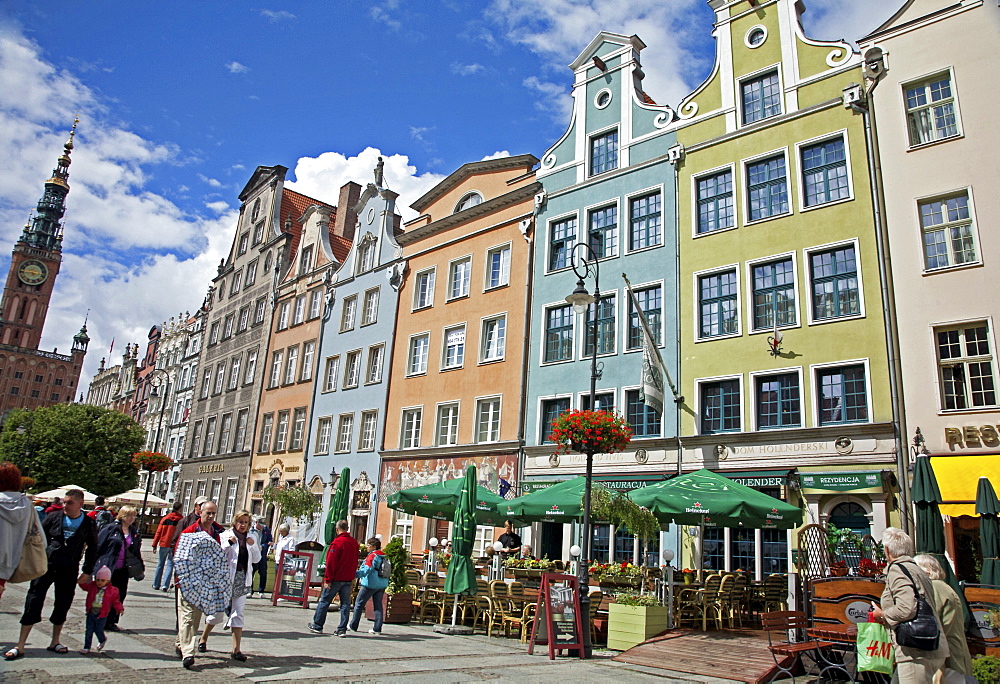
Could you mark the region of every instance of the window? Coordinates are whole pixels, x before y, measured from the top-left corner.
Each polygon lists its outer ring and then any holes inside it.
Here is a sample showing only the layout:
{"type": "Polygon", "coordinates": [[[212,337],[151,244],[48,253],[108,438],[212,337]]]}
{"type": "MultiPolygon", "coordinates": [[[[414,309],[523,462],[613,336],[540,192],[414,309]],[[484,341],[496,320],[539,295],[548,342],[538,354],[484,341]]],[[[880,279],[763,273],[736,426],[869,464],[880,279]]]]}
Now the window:
{"type": "Polygon", "coordinates": [[[242,409],[237,413],[236,429],[232,451],[242,451],[245,447],[246,434],[248,423],[249,409],[242,409]]]}
{"type": "Polygon", "coordinates": [[[210,393],[212,372],[211,369],[205,369],[203,373],[202,387],[200,397],[202,400],[208,397],[210,393]]]}
{"type": "Polygon", "coordinates": [[[249,384],[253,382],[255,378],[255,372],[258,353],[258,349],[248,351],[246,367],[244,375],[244,383],[249,384]]]}
{"type": "Polygon", "coordinates": [[[510,244],[490,249],[487,255],[487,261],[486,288],[489,289],[504,286],[509,284],[511,250],[510,244]]]}
{"type": "Polygon", "coordinates": [[[500,418],[501,400],[498,396],[493,398],[481,399],[477,401],[476,418],[476,442],[481,443],[500,441],[500,418]]]}
{"type": "Polygon", "coordinates": [[[362,273],[371,270],[374,266],[376,251],[376,242],[374,238],[369,238],[362,241],[358,248],[357,267],[357,273],[362,273]]]}
{"type": "Polygon", "coordinates": [[[781,92],[777,70],[769,73],[741,82],[743,124],[748,124],[781,114],[781,92]]]}
{"type": "Polygon", "coordinates": [[[459,404],[446,404],[438,407],[436,444],[440,446],[453,445],[458,444],[458,430],[459,408],[459,404]]]}
{"type": "Polygon", "coordinates": [[[794,272],[794,266],[791,258],[752,266],[753,288],[753,330],[767,330],[779,326],[795,325],[796,321],[796,310],[794,272]]]}
{"type": "Polygon", "coordinates": [[[374,324],[377,319],[379,296],[379,289],[377,288],[366,291],[364,295],[361,325],[367,325],[374,324]]]}
{"type": "Polygon", "coordinates": [[[230,289],[230,297],[234,296],[240,291],[243,272],[241,268],[240,270],[236,271],[233,277],[230,289]]]}
{"type": "Polygon", "coordinates": [[[811,254],[810,262],[814,319],[819,320],[857,315],[861,313],[858,273],[854,246],[848,246],[811,254]]]}
{"type": "Polygon", "coordinates": [[[916,146],[959,135],[955,107],[955,101],[950,72],[929,78],[931,79],[904,87],[906,101],[907,117],[911,146],[916,146]]]}
{"type": "Polygon", "coordinates": [[[843,136],[820,143],[801,147],[804,200],[805,207],[811,207],[843,199],[849,198],[850,194],[845,146],[843,136]]]}
{"type": "Polygon", "coordinates": [[[296,408],[293,414],[291,439],[289,447],[292,450],[302,450],[303,437],[305,428],[306,408],[296,408]]]}
{"type": "Polygon", "coordinates": [[[231,360],[229,375],[229,381],[226,389],[232,390],[237,388],[240,380],[241,356],[234,356],[231,360]]]}
{"type": "Polygon", "coordinates": [[[408,365],[408,374],[411,375],[426,373],[429,344],[429,334],[423,334],[411,338],[410,345],[408,365]]]}
{"type": "Polygon", "coordinates": [[[264,221],[262,221],[256,225],[254,229],[253,244],[255,245],[260,243],[263,239],[264,225],[264,221]]]}
{"type": "Polygon", "coordinates": [[[699,277],[699,299],[700,317],[699,338],[707,338],[738,333],[738,308],[737,301],[738,293],[737,272],[733,270],[699,277]]]}
{"type": "Polygon", "coordinates": [[[435,270],[431,269],[426,271],[418,273],[415,278],[414,297],[413,309],[418,309],[431,306],[433,303],[433,295],[435,276],[435,270]]]}
{"type": "Polygon", "coordinates": [[[373,411],[370,411],[361,413],[361,426],[358,451],[374,451],[376,442],[377,413],[373,411]]]}
{"type": "Polygon", "coordinates": [[[698,235],[734,227],[733,175],[731,169],[711,175],[696,180],[698,213],[696,230],[698,235]]]}
{"type": "Polygon", "coordinates": [[[216,369],[215,383],[213,393],[218,394],[222,392],[224,387],[224,383],[226,366],[226,362],[222,361],[217,364],[216,369]]]}
{"type": "Polygon", "coordinates": [[[237,332],[243,332],[249,327],[250,311],[250,306],[245,306],[239,311],[239,315],[237,327],[237,332]]]}
{"type": "Polygon", "coordinates": [[[547,399],[541,402],[541,408],[540,443],[551,443],[552,422],[563,413],[570,410],[570,398],[547,399]]]}
{"type": "Polygon", "coordinates": [[[401,539],[404,548],[408,549],[412,546],[413,532],[413,515],[400,512],[393,512],[394,521],[393,528],[393,535],[397,536],[401,539]]]}
{"type": "Polygon", "coordinates": [[[635,437],[652,437],[661,435],[661,417],[659,412],[643,403],[640,397],[640,391],[636,389],[625,391],[626,407],[626,418],[632,428],[635,437]]]}
{"type": "Polygon", "coordinates": [[[741,406],[739,381],[734,379],[711,382],[705,382],[700,385],[701,397],[701,434],[713,434],[723,432],[735,432],[741,430],[741,406]]]}
{"type": "Polygon", "coordinates": [[[249,232],[240,235],[238,243],[238,248],[237,252],[238,256],[245,254],[247,250],[249,241],[249,232]]]}
{"type": "Polygon", "coordinates": [[[339,375],[339,356],[327,357],[325,365],[323,391],[326,392],[335,391],[337,388],[337,379],[339,375]]]}
{"type": "MultiPolygon", "coordinates": [[[[661,344],[662,330],[662,286],[657,285],[634,290],[635,298],[646,319],[655,342],[657,346],[661,344]]],[[[627,341],[628,349],[640,349],[643,345],[643,329],[634,305],[630,300],[629,305],[628,341],[627,341]]]]}
{"type": "Polygon", "coordinates": [[[594,336],[594,324],[596,315],[597,354],[611,354],[615,352],[617,331],[616,318],[616,303],[614,295],[599,298],[595,305],[588,306],[584,346],[584,355],[589,356],[593,354],[594,336]]]}
{"type": "Polygon", "coordinates": [[[273,413],[267,413],[262,416],[261,428],[259,438],[258,451],[262,453],[270,451],[271,437],[274,417],[273,413]]]}
{"type": "Polygon", "coordinates": [[[222,416],[218,453],[228,453],[229,439],[231,434],[233,417],[232,413],[227,413],[222,416]]]}
{"type": "Polygon", "coordinates": [[[332,421],[330,417],[319,418],[317,429],[317,440],[315,453],[322,454],[328,453],[331,441],[332,421]]]}
{"type": "Polygon", "coordinates": [[[272,361],[268,387],[273,388],[278,387],[280,383],[283,354],[282,350],[272,353],[272,361]]]}
{"type": "Polygon", "coordinates": [[[213,345],[217,343],[219,339],[220,327],[220,322],[216,321],[210,326],[209,339],[209,344],[213,345]]]}
{"type": "Polygon", "coordinates": [[[596,175],[618,168],[618,130],[613,130],[602,135],[596,136],[591,140],[590,151],[591,175],[596,175]]]}
{"type": "Polygon", "coordinates": [[[233,335],[235,323],[235,314],[230,314],[225,317],[224,322],[224,328],[223,332],[222,339],[228,339],[233,335]]]}
{"type": "Polygon", "coordinates": [[[551,362],[567,360],[572,359],[573,351],[573,326],[574,320],[572,307],[567,305],[551,307],[546,312],[546,324],[544,350],[544,362],[551,362]]]}
{"type": "Polygon", "coordinates": [[[789,373],[769,376],[760,376],[756,378],[756,399],[757,429],[763,429],[794,427],[801,426],[799,381],[797,373],[789,373]]]}
{"type": "Polygon", "coordinates": [[[576,217],[571,217],[551,224],[549,230],[549,257],[548,270],[553,271],[570,266],[571,251],[576,241],[576,217]]]}
{"type": "Polygon", "coordinates": [[[505,315],[485,320],[484,319],[482,330],[482,339],[481,358],[483,362],[490,362],[503,360],[505,353],[506,321],[505,315]]]}
{"type": "Polygon", "coordinates": [[[419,408],[404,410],[402,415],[401,448],[417,448],[420,444],[420,439],[422,412],[419,408]]]}
{"type": "Polygon", "coordinates": [[[288,347],[287,354],[287,361],[285,369],[284,384],[290,384],[295,382],[298,368],[298,358],[299,350],[298,346],[288,347]]]}
{"type": "Polygon", "coordinates": [[[280,304],[278,319],[277,330],[283,330],[287,328],[289,323],[291,301],[286,301],[280,304]]]}
{"type": "Polygon", "coordinates": [[[217,423],[217,417],[212,417],[207,420],[204,448],[204,452],[203,455],[208,455],[218,453],[214,451],[217,423]]]}
{"type": "Polygon", "coordinates": [[[265,318],[266,312],[266,298],[263,297],[257,300],[256,305],[254,319],[254,325],[259,324],[263,322],[265,318]]]}
{"type": "Polygon", "coordinates": [[[442,369],[448,369],[461,367],[464,362],[465,336],[465,326],[461,326],[445,330],[444,337],[444,346],[442,362],[442,369]]]}
{"type": "Polygon", "coordinates": [[[618,208],[615,204],[607,207],[591,211],[589,215],[588,236],[589,245],[598,258],[612,257],[617,255],[618,220],[617,216],[618,208]]]}
{"type": "Polygon", "coordinates": [[[357,302],[357,295],[352,295],[344,298],[343,305],[340,331],[342,332],[353,329],[355,325],[355,317],[357,302]]]}
{"type": "Polygon", "coordinates": [[[273,262],[273,256],[271,252],[268,252],[265,257],[263,268],[263,273],[269,273],[271,269],[273,262]]]}
{"type": "Polygon", "coordinates": [[[924,201],[918,204],[924,246],[925,268],[929,270],[977,262],[976,246],[973,235],[973,226],[969,206],[969,197],[967,191],[955,196],[924,201]]]}
{"type": "Polygon", "coordinates": [[[304,294],[295,298],[295,305],[292,323],[293,325],[297,325],[303,322],[305,314],[305,306],[306,298],[304,294]]]}
{"type": "Polygon", "coordinates": [[[818,390],[818,409],[819,425],[827,425],[864,422],[868,421],[866,378],[864,365],[859,364],[835,368],[824,368],[817,371],[816,381],[818,390]]]}
{"type": "Polygon", "coordinates": [[[629,250],[631,251],[661,245],[661,231],[661,195],[659,191],[630,199],[630,217],[629,250]]]}
{"type": "Polygon", "coordinates": [[[784,155],[780,154],[773,157],[749,163],[746,168],[747,195],[749,220],[754,221],[787,213],[789,209],[786,165],[784,155]]]}
{"type": "Polygon", "coordinates": [[[351,388],[358,386],[360,379],[360,370],[361,350],[355,350],[346,354],[345,361],[345,368],[344,389],[351,388]]]}
{"type": "Polygon", "coordinates": [[[199,449],[201,445],[201,437],[202,421],[197,421],[194,423],[191,440],[191,449],[190,456],[199,456],[200,454],[199,449]]]}
{"type": "Polygon", "coordinates": [[[259,260],[255,259],[248,264],[247,268],[245,286],[248,288],[254,284],[256,280],[256,277],[259,260]]]}
{"type": "Polygon", "coordinates": [[[380,382],[382,378],[382,371],[384,352],[384,345],[380,344],[369,347],[368,354],[368,359],[365,380],[366,384],[372,384],[380,382]]]}
{"type": "Polygon", "coordinates": [[[483,197],[477,192],[471,192],[462,197],[462,198],[456,206],[455,213],[465,210],[483,203],[483,197]]]}
{"type": "Polygon", "coordinates": [[[290,416],[289,411],[285,410],[278,413],[277,427],[275,436],[274,451],[283,451],[286,449],[290,416]]]}
{"type": "Polygon", "coordinates": [[[310,245],[303,248],[301,254],[300,258],[299,275],[308,273],[312,266],[313,245],[310,245]]]}
{"type": "Polygon", "coordinates": [[[310,292],[308,320],[317,318],[321,315],[322,301],[322,290],[317,289],[310,292]]]}
{"type": "Polygon", "coordinates": [[[989,328],[985,322],[977,322],[958,327],[935,330],[942,396],[942,405],[945,410],[951,410],[993,406],[997,405],[996,384],[992,359],[992,348],[989,328]]]}
{"type": "Polygon", "coordinates": [[[469,292],[471,269],[471,257],[465,257],[465,258],[452,262],[449,268],[449,285],[448,298],[453,299],[468,296],[469,292]]]}
{"type": "Polygon", "coordinates": [[[235,506],[237,494],[238,479],[234,478],[227,479],[226,498],[226,504],[223,519],[230,519],[236,513],[235,506]]]}
{"type": "Polygon", "coordinates": [[[310,341],[303,344],[303,358],[301,371],[299,381],[307,381],[312,379],[316,342],[310,341]]]}
{"type": "MultiPolygon", "coordinates": [[[[615,392],[603,392],[595,394],[595,410],[600,411],[613,411],[615,407],[615,392]]],[[[580,399],[580,407],[585,410],[590,410],[590,399],[589,394],[584,394],[580,399]]]]}

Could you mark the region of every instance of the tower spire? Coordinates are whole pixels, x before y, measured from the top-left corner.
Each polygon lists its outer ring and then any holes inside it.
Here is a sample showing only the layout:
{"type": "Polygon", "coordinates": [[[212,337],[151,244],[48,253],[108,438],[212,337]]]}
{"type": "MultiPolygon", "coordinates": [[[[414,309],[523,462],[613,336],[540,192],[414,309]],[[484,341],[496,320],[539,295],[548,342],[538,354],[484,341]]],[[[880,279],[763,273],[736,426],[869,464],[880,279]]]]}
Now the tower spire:
{"type": "Polygon", "coordinates": [[[63,152],[57,160],[57,165],[51,176],[45,183],[45,191],[37,206],[37,213],[32,220],[30,228],[26,229],[20,240],[33,247],[49,251],[61,250],[62,231],[59,223],[65,212],[65,198],[70,189],[68,179],[75,134],[80,119],[76,116],[67,141],[63,145],[63,152]]]}

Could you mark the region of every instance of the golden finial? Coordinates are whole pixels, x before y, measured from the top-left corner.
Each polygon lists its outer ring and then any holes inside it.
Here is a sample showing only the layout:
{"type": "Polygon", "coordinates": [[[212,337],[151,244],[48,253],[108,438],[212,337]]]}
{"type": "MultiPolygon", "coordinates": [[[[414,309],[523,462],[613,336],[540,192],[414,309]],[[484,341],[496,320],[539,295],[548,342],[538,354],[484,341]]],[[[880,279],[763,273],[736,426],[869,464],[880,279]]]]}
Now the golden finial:
{"type": "Polygon", "coordinates": [[[78,124],[80,120],[78,115],[74,117],[74,122],[70,132],[69,138],[64,145],[64,147],[68,152],[74,148],[73,141],[75,134],[76,129],[78,124]]]}

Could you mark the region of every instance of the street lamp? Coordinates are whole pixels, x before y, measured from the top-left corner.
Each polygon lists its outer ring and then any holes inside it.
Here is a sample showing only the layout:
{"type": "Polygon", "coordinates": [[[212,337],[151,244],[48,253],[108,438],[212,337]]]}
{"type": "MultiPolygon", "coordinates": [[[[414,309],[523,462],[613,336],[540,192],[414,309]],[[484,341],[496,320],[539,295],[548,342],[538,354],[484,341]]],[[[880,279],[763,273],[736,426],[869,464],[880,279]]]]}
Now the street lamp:
{"type": "MultiPolygon", "coordinates": [[[[157,428],[154,438],[153,451],[158,452],[160,436],[164,411],[170,392],[170,376],[168,372],[160,368],[154,368],[150,373],[151,377],[150,382],[152,389],[150,393],[150,397],[159,397],[158,388],[164,384],[164,380],[158,378],[156,374],[159,373],[165,378],[165,391],[162,397],[160,397],[160,404],[157,428]]],[[[153,472],[147,469],[145,490],[143,504],[139,515],[138,526],[140,537],[141,535],[143,521],[152,482],[153,472]]]]}
{"type": "MultiPolygon", "coordinates": [[[[566,299],[577,314],[587,314],[591,306],[595,307],[591,323],[592,338],[589,407],[591,411],[596,410],[596,383],[600,375],[597,361],[598,335],[599,273],[599,262],[597,256],[588,243],[578,243],[573,249],[570,256],[571,267],[578,280],[575,290],[566,299]],[[593,294],[588,293],[585,284],[585,279],[593,273],[594,287],[593,294]]],[[[586,457],[585,491],[583,506],[583,533],[582,556],[578,565],[578,577],[580,589],[581,618],[584,641],[584,649],[586,657],[591,657],[592,651],[590,632],[589,566],[591,554],[592,531],[591,526],[591,502],[594,450],[588,446],[585,453],[586,457]]]]}

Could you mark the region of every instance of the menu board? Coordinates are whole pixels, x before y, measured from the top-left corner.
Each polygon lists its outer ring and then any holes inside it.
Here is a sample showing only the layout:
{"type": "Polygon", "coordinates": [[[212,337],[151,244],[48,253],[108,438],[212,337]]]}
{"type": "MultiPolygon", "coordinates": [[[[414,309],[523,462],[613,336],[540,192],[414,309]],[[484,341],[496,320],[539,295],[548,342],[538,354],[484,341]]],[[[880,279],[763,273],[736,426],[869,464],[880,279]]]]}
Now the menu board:
{"type": "Polygon", "coordinates": [[[532,627],[532,631],[528,652],[532,655],[534,644],[546,644],[548,648],[549,658],[554,659],[556,650],[576,649],[580,657],[584,659],[585,655],[578,577],[571,575],[544,573],[541,578],[536,617],[532,627]]]}
{"type": "Polygon", "coordinates": [[[271,604],[276,606],[278,599],[301,603],[305,609],[309,607],[309,578],[312,572],[313,554],[307,552],[283,551],[276,566],[277,577],[275,581],[271,604]]]}

